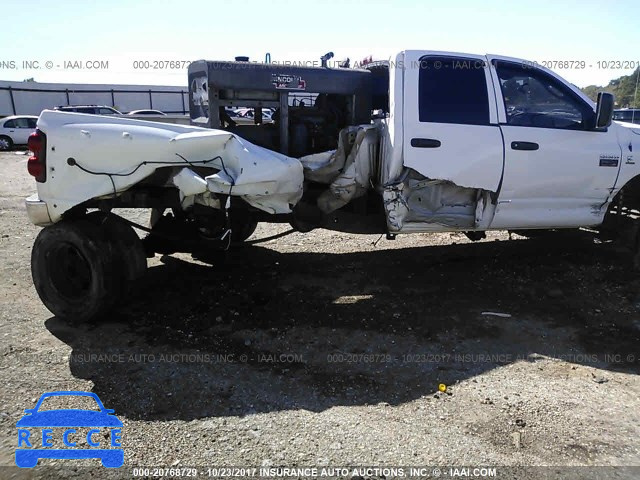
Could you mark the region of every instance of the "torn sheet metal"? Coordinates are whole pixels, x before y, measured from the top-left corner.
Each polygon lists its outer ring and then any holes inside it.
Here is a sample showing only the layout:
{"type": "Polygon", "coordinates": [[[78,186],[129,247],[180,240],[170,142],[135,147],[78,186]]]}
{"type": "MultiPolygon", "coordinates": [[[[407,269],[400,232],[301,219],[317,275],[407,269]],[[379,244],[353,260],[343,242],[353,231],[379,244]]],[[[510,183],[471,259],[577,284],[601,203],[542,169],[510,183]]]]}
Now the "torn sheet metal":
{"type": "Polygon", "coordinates": [[[207,188],[211,193],[239,196],[249,204],[261,210],[274,214],[290,213],[292,208],[302,198],[303,188],[303,168],[298,160],[253,144],[231,133],[217,130],[203,130],[179,135],[172,141],[180,151],[189,148],[193,153],[197,151],[200,158],[207,155],[214,158],[213,164],[220,169],[218,173],[206,177],[207,188]]]}
{"type": "Polygon", "coordinates": [[[177,187],[179,191],[181,205],[183,209],[187,209],[197,203],[212,208],[221,209],[220,200],[211,193],[207,188],[207,181],[199,175],[189,168],[184,167],[178,174],[172,176],[171,183],[177,187]]]}
{"type": "Polygon", "coordinates": [[[192,196],[203,193],[207,191],[207,182],[199,175],[189,168],[183,168],[179,173],[173,176],[172,183],[179,189],[180,193],[181,199],[188,196],[192,196]]]}
{"type": "Polygon", "coordinates": [[[304,174],[305,180],[326,184],[330,184],[344,169],[347,158],[356,140],[356,135],[359,127],[346,127],[339,132],[338,143],[338,149],[304,156],[299,159],[304,168],[304,174]]]}
{"type": "Polygon", "coordinates": [[[38,186],[40,197],[48,206],[51,219],[56,223],[67,210],[90,199],[118,195],[151,175],[159,168],[175,168],[175,173],[169,182],[178,188],[183,209],[196,203],[219,208],[220,202],[216,195],[238,196],[254,207],[272,214],[288,214],[301,198],[305,178],[328,185],[327,191],[319,196],[318,205],[325,213],[335,211],[361,195],[370,187],[378,152],[378,132],[374,125],[352,126],[341,131],[338,150],[296,159],[255,145],[229,132],[181,125],[54,111],[43,111],[37,126],[47,135],[49,148],[47,153],[48,181],[38,186]],[[201,167],[211,168],[215,173],[202,178],[198,173],[201,167]]]}
{"type": "Polygon", "coordinates": [[[371,187],[371,180],[376,171],[375,167],[378,154],[379,134],[375,125],[362,125],[344,128],[340,133],[338,149],[331,152],[325,152],[304,157],[299,160],[304,166],[305,179],[329,184],[329,188],[318,197],[318,206],[324,213],[330,213],[344,206],[352,200],[361,196],[371,187]]]}
{"type": "Polygon", "coordinates": [[[151,175],[156,169],[166,167],[211,167],[221,172],[201,180],[195,178],[193,172],[182,170],[172,181],[181,191],[187,203],[198,198],[198,203],[215,204],[202,190],[204,180],[208,192],[237,195],[255,207],[270,213],[289,213],[303,194],[303,167],[298,160],[252,144],[226,131],[129,119],[44,110],[39,119],[38,126],[48,137],[47,163],[48,169],[48,181],[39,185],[40,198],[47,203],[52,222],[58,221],[64,212],[85,201],[95,198],[119,194],[151,175]]]}
{"type": "Polygon", "coordinates": [[[344,166],[345,154],[339,155],[337,150],[322,152],[304,156],[299,159],[303,166],[304,170],[304,179],[320,183],[328,184],[338,175],[344,166]]]}
{"type": "Polygon", "coordinates": [[[450,230],[484,230],[489,226],[495,213],[495,203],[491,199],[491,192],[482,189],[462,187],[445,180],[429,179],[408,167],[397,182],[386,186],[383,192],[383,201],[387,214],[388,228],[393,232],[425,231],[430,230],[437,231],[442,230],[442,226],[446,226],[450,230]]]}

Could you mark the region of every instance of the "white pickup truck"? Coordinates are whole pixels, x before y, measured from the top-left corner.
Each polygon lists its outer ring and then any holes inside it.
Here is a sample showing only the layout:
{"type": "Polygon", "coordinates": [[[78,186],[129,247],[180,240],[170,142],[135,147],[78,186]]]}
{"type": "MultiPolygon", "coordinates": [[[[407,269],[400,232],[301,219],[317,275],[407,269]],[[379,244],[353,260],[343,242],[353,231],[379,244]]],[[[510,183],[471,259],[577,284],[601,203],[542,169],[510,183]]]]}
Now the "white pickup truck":
{"type": "Polygon", "coordinates": [[[28,144],[33,155],[28,161],[28,172],[35,177],[38,193],[25,200],[31,222],[43,227],[32,250],[32,272],[36,290],[49,310],[61,318],[78,321],[98,317],[111,309],[146,270],[146,257],[158,253],[223,249],[249,238],[258,222],[287,222],[300,231],[324,228],[356,233],[386,233],[389,238],[401,233],[459,231],[476,240],[493,229],[524,230],[596,227],[637,206],[640,139],[640,126],[612,122],[613,96],[601,92],[597,104],[553,72],[525,60],[498,56],[426,51],[402,51],[390,62],[375,62],[362,69],[311,68],[240,62],[193,62],[189,68],[191,127],[111,117],[44,111],[28,144]],[[238,126],[225,112],[239,106],[253,108],[259,120],[262,107],[275,109],[272,122],[238,126]],[[110,212],[120,208],[152,208],[150,225],[135,225],[110,212]],[[131,226],[149,232],[141,241],[131,226]]]}

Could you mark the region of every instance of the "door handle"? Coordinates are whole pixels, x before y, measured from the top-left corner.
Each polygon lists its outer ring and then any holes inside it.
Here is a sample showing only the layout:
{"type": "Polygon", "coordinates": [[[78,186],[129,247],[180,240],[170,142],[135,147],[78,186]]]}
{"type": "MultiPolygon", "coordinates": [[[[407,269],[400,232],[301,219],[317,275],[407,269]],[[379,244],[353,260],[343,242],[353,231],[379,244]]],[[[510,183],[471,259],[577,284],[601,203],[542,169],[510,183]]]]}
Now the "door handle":
{"type": "Polygon", "coordinates": [[[412,147],[419,148],[437,148],[441,146],[441,142],[435,139],[419,138],[412,138],[410,143],[412,147]]]}
{"type": "Polygon", "coordinates": [[[539,148],[539,144],[533,142],[519,141],[513,141],[511,144],[511,148],[514,150],[532,151],[540,149],[539,148]]]}

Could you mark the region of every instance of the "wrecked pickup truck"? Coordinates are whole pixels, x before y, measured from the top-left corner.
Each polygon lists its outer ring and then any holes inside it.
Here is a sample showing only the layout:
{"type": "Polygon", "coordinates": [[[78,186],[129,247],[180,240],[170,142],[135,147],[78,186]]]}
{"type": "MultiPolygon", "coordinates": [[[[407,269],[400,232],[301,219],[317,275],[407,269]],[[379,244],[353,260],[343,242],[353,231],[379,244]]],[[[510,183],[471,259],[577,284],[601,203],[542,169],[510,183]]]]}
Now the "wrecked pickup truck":
{"type": "Polygon", "coordinates": [[[212,251],[248,240],[259,222],[283,222],[302,232],[323,228],[355,233],[386,233],[389,238],[401,233],[457,231],[479,240],[488,229],[541,230],[617,225],[623,213],[638,207],[639,168],[634,160],[640,145],[640,127],[612,122],[613,96],[601,92],[596,105],[572,84],[534,63],[501,56],[406,50],[390,61],[369,63],[364,69],[316,68],[242,62],[196,61],[189,66],[189,104],[192,127],[44,110],[29,141],[28,171],[36,180],[37,194],[25,200],[31,222],[42,227],[32,250],[32,273],[36,290],[47,308],[61,318],[79,321],[98,317],[114,306],[145,273],[147,257],[157,253],[212,251]],[[135,224],[111,212],[119,208],[151,208],[150,226],[135,224]],[[236,107],[253,108],[255,123],[238,125],[227,112],[236,107]],[[273,122],[263,123],[261,110],[269,108],[273,122]],[[142,241],[132,227],[148,232],[142,241]]]}

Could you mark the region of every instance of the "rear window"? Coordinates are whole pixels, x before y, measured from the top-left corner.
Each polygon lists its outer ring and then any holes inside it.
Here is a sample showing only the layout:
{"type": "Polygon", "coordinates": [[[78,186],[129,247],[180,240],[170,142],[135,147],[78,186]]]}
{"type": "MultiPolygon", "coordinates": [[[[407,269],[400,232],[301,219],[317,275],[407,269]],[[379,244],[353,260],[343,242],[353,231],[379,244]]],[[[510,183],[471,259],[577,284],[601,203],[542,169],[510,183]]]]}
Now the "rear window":
{"type": "Polygon", "coordinates": [[[421,58],[419,67],[419,122],[489,125],[489,112],[488,95],[485,75],[484,62],[474,59],[429,56],[421,58]]]}
{"type": "Polygon", "coordinates": [[[16,127],[19,128],[31,128],[31,126],[29,120],[31,119],[23,118],[19,118],[15,120],[16,127]]]}

